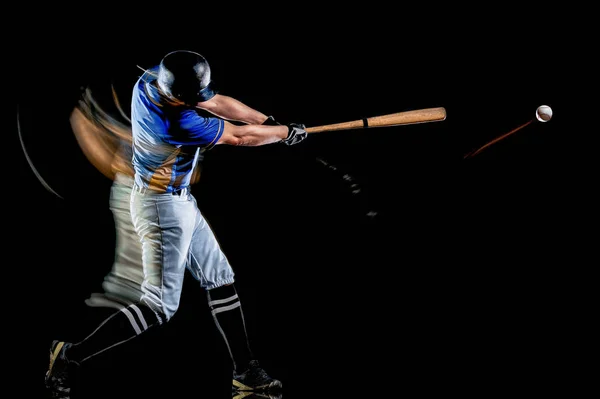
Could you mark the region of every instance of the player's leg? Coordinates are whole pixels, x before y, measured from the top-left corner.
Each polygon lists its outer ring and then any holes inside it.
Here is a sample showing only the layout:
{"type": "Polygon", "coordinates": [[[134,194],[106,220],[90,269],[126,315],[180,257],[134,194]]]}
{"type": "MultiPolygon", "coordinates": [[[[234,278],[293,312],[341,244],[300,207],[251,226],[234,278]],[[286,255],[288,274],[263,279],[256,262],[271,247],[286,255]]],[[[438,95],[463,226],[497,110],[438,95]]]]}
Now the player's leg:
{"type": "Polygon", "coordinates": [[[142,304],[135,305],[140,299],[142,294],[143,268],[142,263],[141,244],[131,222],[130,205],[131,181],[127,178],[116,178],[111,187],[110,198],[110,208],[114,216],[116,235],[115,261],[103,284],[104,293],[92,293],[85,303],[93,309],[86,312],[84,316],[92,328],[86,338],[76,343],[54,340],[50,349],[50,363],[46,375],[46,384],[54,398],[69,398],[74,375],[81,363],[106,349],[127,341],[158,322],[157,315],[142,304]]]}
{"type": "Polygon", "coordinates": [[[103,304],[107,307],[113,306],[118,309],[108,317],[89,335],[77,343],[54,341],[51,346],[50,363],[46,378],[47,385],[57,397],[67,398],[70,387],[69,374],[69,365],[79,365],[99,354],[134,338],[150,328],[168,321],[175,313],[179,304],[189,245],[193,230],[193,224],[187,221],[193,219],[194,205],[183,201],[174,201],[170,194],[157,196],[133,196],[132,207],[132,216],[136,229],[142,240],[143,258],[145,277],[142,287],[143,294],[139,303],[119,305],[118,300],[103,304]]]}
{"type": "Polygon", "coordinates": [[[128,340],[132,337],[131,333],[139,334],[159,321],[155,312],[149,312],[140,302],[142,295],[142,284],[144,278],[142,256],[142,245],[132,221],[130,206],[131,189],[133,185],[133,179],[121,174],[117,174],[111,188],[109,205],[114,217],[116,236],[115,256],[112,268],[105,278],[103,285],[104,293],[94,293],[86,300],[86,304],[92,307],[114,309],[111,313],[102,319],[93,333],[80,342],[75,344],[69,352],[69,358],[79,363],[103,351],[107,345],[103,344],[104,339],[98,339],[94,346],[90,342],[101,336],[100,331],[103,325],[118,324],[115,334],[111,334],[110,346],[115,346],[119,342],[128,340]],[[113,341],[112,337],[120,337],[120,341],[113,341]],[[117,321],[111,322],[112,318],[117,321]]]}
{"type": "Polygon", "coordinates": [[[190,249],[189,270],[207,291],[209,306],[216,325],[224,340],[231,357],[233,368],[233,384],[235,389],[253,391],[276,389],[281,387],[281,382],[272,378],[260,367],[251,350],[247,333],[242,305],[234,284],[234,273],[215,236],[210,226],[198,209],[194,232],[190,249]]]}

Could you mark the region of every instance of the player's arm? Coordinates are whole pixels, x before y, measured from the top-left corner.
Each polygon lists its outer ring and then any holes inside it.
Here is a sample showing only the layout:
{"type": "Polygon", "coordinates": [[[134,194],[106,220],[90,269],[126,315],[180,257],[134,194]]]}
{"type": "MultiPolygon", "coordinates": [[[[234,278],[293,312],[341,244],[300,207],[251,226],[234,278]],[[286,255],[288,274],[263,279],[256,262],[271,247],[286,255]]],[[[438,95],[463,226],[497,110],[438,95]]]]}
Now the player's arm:
{"type": "Polygon", "coordinates": [[[223,119],[240,122],[248,124],[260,125],[268,119],[266,115],[246,105],[240,101],[229,96],[219,94],[215,94],[210,100],[197,103],[197,107],[213,114],[223,119]]]}
{"type": "Polygon", "coordinates": [[[223,132],[216,144],[223,144],[241,146],[259,146],[278,142],[282,142],[289,145],[296,144],[306,138],[307,134],[304,125],[299,124],[279,125],[263,125],[251,124],[239,126],[223,120],[224,124],[223,132]]]}

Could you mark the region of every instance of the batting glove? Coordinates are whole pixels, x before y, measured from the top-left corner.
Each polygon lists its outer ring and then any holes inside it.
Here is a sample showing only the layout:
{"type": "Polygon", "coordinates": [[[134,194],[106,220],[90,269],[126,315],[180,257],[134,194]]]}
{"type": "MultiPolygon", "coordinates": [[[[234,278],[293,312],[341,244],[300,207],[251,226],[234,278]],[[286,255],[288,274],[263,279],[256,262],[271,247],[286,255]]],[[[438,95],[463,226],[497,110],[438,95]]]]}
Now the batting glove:
{"type": "Polygon", "coordinates": [[[282,140],[283,143],[287,145],[293,145],[301,142],[307,137],[306,126],[302,124],[291,123],[287,125],[288,127],[288,137],[282,140]]]}

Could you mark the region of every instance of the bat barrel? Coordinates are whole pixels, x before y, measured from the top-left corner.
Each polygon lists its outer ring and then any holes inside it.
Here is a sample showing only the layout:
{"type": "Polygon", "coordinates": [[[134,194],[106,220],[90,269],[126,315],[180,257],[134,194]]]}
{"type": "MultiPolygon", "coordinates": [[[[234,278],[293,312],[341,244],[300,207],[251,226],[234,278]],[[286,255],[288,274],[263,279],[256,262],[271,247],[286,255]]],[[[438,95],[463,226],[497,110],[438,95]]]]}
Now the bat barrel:
{"type": "Polygon", "coordinates": [[[313,133],[341,130],[346,130],[375,127],[380,127],[393,126],[442,121],[446,119],[446,111],[444,107],[431,108],[407,111],[356,120],[352,121],[333,124],[309,127],[305,130],[309,133],[313,133]]]}

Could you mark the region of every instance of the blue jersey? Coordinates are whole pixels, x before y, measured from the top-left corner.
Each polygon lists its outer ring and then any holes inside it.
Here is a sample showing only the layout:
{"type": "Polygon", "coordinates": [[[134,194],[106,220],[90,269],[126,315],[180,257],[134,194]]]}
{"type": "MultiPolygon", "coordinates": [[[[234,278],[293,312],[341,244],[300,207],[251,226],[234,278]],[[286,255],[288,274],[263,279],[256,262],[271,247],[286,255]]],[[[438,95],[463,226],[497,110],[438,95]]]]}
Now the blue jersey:
{"type": "Polygon", "coordinates": [[[135,172],[135,182],[139,187],[148,188],[160,192],[172,192],[189,186],[195,169],[198,165],[201,153],[213,147],[222,135],[225,121],[216,117],[202,116],[196,108],[190,107],[168,105],[156,86],[157,66],[143,73],[136,83],[133,90],[131,109],[132,137],[132,161],[135,172]]]}

